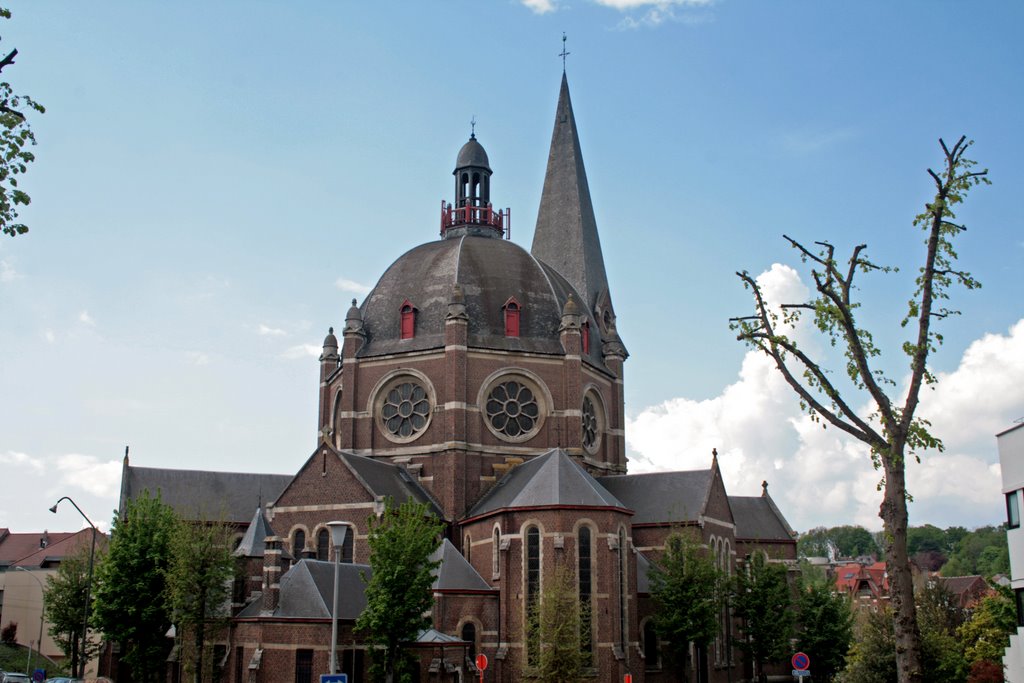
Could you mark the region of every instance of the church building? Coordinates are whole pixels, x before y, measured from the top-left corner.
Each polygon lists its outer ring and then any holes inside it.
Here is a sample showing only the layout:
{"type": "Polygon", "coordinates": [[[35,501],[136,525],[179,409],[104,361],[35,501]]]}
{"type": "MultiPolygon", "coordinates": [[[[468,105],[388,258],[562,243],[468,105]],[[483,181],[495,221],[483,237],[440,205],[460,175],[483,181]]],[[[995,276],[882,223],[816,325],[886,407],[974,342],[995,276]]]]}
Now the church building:
{"type": "MultiPolygon", "coordinates": [[[[339,660],[350,681],[366,681],[367,647],[351,629],[365,604],[362,575],[369,573],[368,517],[382,514],[386,500],[425,502],[446,525],[434,588],[433,627],[411,645],[420,655],[420,681],[467,681],[479,678],[474,655],[484,653],[490,661],[483,680],[509,683],[529,679],[539,646],[526,636],[528,615],[557,566],[571,569],[586,619],[583,647],[594,681],[675,681],[652,625],[648,573],[672,532],[689,533],[727,573],[752,552],[765,552],[772,561],[795,562],[795,534],[766,490],[756,497],[729,497],[715,454],[709,452],[707,470],[628,474],[623,393],[628,352],[620,337],[567,81],[563,74],[534,238],[529,251],[509,239],[509,212],[494,207],[501,188],[492,185],[492,162],[474,134],[457,153],[452,196],[440,204],[439,237],[411,249],[396,259],[361,303],[353,300],[338,334],[327,334],[319,361],[318,446],[293,476],[173,471],[124,465],[121,501],[156,490],[183,515],[196,515],[203,500],[223,501],[240,533],[237,555],[248,579],[237,587],[231,627],[216,653],[222,681],[244,683],[310,682],[328,670],[334,569],[328,521],[348,525],[342,560],[339,660]]],[[[718,640],[692,653],[699,682],[740,681],[751,674],[732,642],[734,624],[726,611],[718,640]]]]}

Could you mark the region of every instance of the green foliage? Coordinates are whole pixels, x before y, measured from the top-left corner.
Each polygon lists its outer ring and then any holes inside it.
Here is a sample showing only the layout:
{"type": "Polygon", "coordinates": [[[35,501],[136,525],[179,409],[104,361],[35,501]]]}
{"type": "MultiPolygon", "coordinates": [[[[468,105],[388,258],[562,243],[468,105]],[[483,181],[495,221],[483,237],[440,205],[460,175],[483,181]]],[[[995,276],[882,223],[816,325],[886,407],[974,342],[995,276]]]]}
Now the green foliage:
{"type": "Polygon", "coordinates": [[[797,632],[797,649],[809,655],[815,680],[827,683],[844,667],[846,656],[851,644],[853,632],[853,613],[849,597],[832,591],[829,586],[822,584],[814,584],[801,588],[798,602],[799,612],[799,626],[797,632]]]}
{"type": "MultiPolygon", "coordinates": [[[[82,653],[82,634],[85,611],[90,547],[83,545],[78,551],[63,558],[56,573],[46,578],[46,588],[43,598],[45,619],[49,625],[48,632],[63,654],[69,659],[73,670],[77,668],[79,659],[82,653]]],[[[99,644],[91,641],[86,643],[85,660],[91,659],[99,651],[99,644]]],[[[101,562],[101,556],[97,556],[96,563],[101,562]]],[[[91,618],[90,626],[96,619],[91,618]]]]}
{"type": "Polygon", "coordinates": [[[1009,637],[1017,629],[1016,609],[1012,590],[1008,587],[995,586],[995,594],[982,599],[972,613],[970,619],[958,628],[957,635],[965,650],[964,654],[968,665],[973,668],[979,662],[991,662],[1001,665],[1004,650],[1009,644],[1009,637]]]}
{"type": "Polygon", "coordinates": [[[735,579],[733,604],[736,617],[740,618],[739,637],[735,646],[749,656],[764,680],[764,667],[766,663],[784,658],[791,654],[791,640],[794,629],[794,611],[793,596],[787,580],[787,565],[769,562],[761,552],[753,554],[748,562],[738,569],[735,579]]]}
{"type": "Polygon", "coordinates": [[[667,656],[685,670],[690,642],[706,646],[717,635],[719,627],[719,613],[724,585],[724,576],[704,550],[683,534],[674,533],[667,539],[665,551],[659,563],[652,564],[649,576],[651,597],[655,606],[653,621],[655,631],[664,644],[667,656]]]}
{"type": "Polygon", "coordinates": [[[0,629],[0,642],[7,645],[14,645],[17,641],[17,630],[18,626],[17,622],[10,621],[0,629]]]}
{"type": "MultiPolygon", "coordinates": [[[[27,96],[15,94],[10,84],[6,82],[0,82],[0,227],[3,233],[12,236],[28,232],[27,226],[17,222],[19,205],[29,205],[30,196],[18,187],[18,177],[26,172],[28,166],[36,157],[27,149],[37,143],[24,112],[29,111],[44,113],[44,107],[27,96]]],[[[0,70],[13,63],[18,50],[14,50],[0,61],[0,70]]],[[[11,18],[10,10],[0,9],[0,17],[11,18]]]]}
{"type": "Polygon", "coordinates": [[[812,529],[799,537],[798,542],[798,554],[802,557],[827,557],[832,556],[850,558],[866,555],[878,555],[879,549],[871,532],[858,525],[843,525],[830,528],[820,527],[812,529]]]}
{"type": "Polygon", "coordinates": [[[929,524],[921,526],[908,528],[907,537],[907,552],[912,555],[921,552],[949,552],[948,540],[945,531],[929,524]]]}
{"type": "Polygon", "coordinates": [[[370,562],[372,573],[366,588],[367,607],[357,620],[356,627],[375,647],[372,651],[372,664],[375,675],[389,681],[410,681],[412,663],[409,656],[401,650],[402,643],[414,640],[420,630],[430,627],[431,619],[428,615],[433,605],[431,589],[434,573],[440,563],[428,559],[438,545],[443,523],[434,516],[427,505],[418,503],[410,499],[396,508],[391,500],[387,501],[385,513],[379,518],[370,517],[368,543],[371,551],[370,562]]]}
{"type": "Polygon", "coordinates": [[[28,661],[28,673],[38,668],[45,670],[49,676],[65,675],[65,671],[50,660],[39,654],[34,648],[31,652],[31,656],[28,656],[28,648],[20,645],[9,645],[0,643],[0,671],[17,672],[22,671],[28,661]]]}
{"type": "Polygon", "coordinates": [[[171,624],[170,612],[165,601],[166,575],[170,562],[171,539],[177,523],[173,510],[158,497],[150,497],[148,490],[139,498],[127,501],[123,518],[115,515],[107,554],[96,570],[97,583],[93,613],[97,627],[104,633],[107,639],[122,644],[122,659],[131,667],[133,680],[149,683],[160,681],[168,646],[165,635],[171,624]]]}
{"type": "Polygon", "coordinates": [[[1010,570],[1006,533],[1003,527],[985,526],[965,534],[959,540],[947,564],[943,566],[941,572],[943,576],[961,576],[977,574],[990,577],[998,573],[1009,574],[1010,570]]]}
{"type": "Polygon", "coordinates": [[[527,636],[533,638],[540,648],[535,674],[540,680],[567,683],[577,683],[583,680],[587,654],[582,651],[581,629],[582,615],[576,585],[575,574],[567,566],[559,565],[545,581],[538,605],[530,619],[530,629],[534,632],[527,636]]]}
{"type": "Polygon", "coordinates": [[[232,580],[235,573],[235,564],[232,552],[232,528],[224,523],[191,523],[178,521],[170,539],[171,560],[166,575],[167,602],[172,611],[174,622],[182,639],[184,668],[196,681],[209,680],[213,672],[212,652],[206,646],[207,640],[220,634],[227,625],[230,614],[230,603],[232,580]]]}

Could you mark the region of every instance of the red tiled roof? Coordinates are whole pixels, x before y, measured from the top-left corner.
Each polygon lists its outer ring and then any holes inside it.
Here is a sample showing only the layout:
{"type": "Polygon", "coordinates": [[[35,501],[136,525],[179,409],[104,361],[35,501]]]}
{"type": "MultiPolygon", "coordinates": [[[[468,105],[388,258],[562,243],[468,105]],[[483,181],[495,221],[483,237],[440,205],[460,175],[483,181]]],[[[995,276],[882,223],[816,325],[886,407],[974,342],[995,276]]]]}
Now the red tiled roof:
{"type": "MultiPolygon", "coordinates": [[[[0,539],[0,563],[12,566],[39,567],[48,561],[58,561],[64,557],[76,553],[81,546],[91,543],[91,528],[75,532],[14,533],[0,539]],[[47,540],[45,547],[40,547],[43,537],[47,540]]],[[[107,536],[100,534],[104,541],[107,536]]]]}

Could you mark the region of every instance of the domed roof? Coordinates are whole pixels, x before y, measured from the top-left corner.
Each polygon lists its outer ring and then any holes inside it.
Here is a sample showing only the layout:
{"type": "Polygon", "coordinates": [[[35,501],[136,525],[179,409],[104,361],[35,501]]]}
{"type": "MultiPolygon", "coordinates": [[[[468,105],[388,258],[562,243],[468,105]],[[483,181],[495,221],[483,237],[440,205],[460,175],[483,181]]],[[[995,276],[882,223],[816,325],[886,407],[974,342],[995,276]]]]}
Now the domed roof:
{"type": "Polygon", "coordinates": [[[463,146],[458,153],[456,164],[456,170],[465,167],[480,167],[490,171],[489,160],[486,152],[482,146],[473,135],[463,146]]]}
{"type": "MultiPolygon", "coordinates": [[[[444,347],[445,321],[455,284],[461,285],[468,320],[468,346],[476,348],[556,354],[563,354],[558,332],[563,308],[571,293],[578,301],[581,297],[561,275],[513,242],[489,237],[467,235],[459,238],[436,241],[418,246],[397,259],[385,272],[363,303],[362,310],[366,341],[358,353],[361,358],[444,347]],[[504,306],[513,296],[520,306],[520,337],[505,337],[504,306]],[[412,339],[401,339],[401,308],[407,299],[416,309],[415,334],[412,339]]],[[[603,368],[598,326],[592,325],[589,361],[603,368]]]]}

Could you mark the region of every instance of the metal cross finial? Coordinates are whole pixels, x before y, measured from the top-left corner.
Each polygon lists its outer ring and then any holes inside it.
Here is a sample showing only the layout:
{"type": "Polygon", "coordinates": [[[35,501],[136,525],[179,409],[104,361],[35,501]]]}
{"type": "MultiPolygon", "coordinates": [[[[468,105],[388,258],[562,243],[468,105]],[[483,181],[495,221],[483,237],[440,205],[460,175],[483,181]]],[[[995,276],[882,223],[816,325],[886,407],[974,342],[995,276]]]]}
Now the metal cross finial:
{"type": "Polygon", "coordinates": [[[471,138],[475,140],[475,114],[474,114],[471,119],[471,138]]]}
{"type": "Polygon", "coordinates": [[[565,32],[563,32],[562,40],[563,44],[563,49],[560,55],[563,60],[563,73],[565,73],[566,67],[566,57],[571,53],[566,51],[566,44],[567,38],[565,32]]]}

